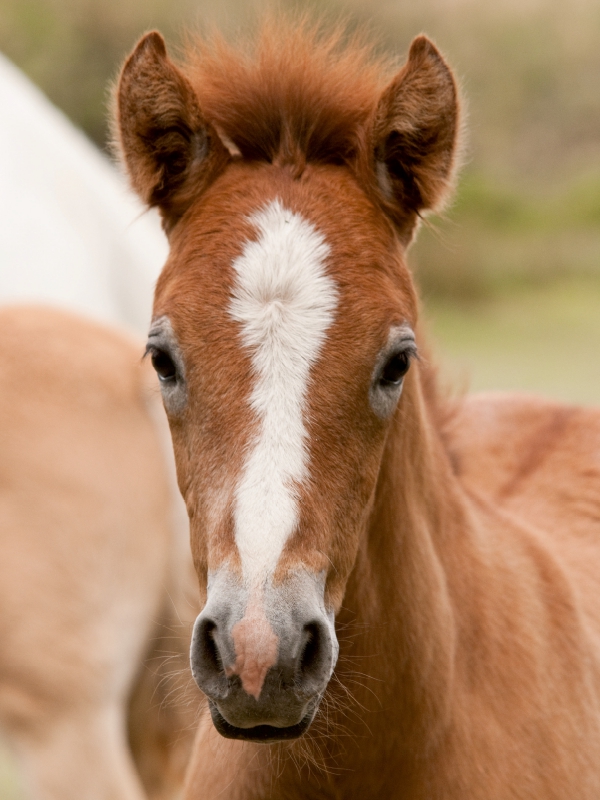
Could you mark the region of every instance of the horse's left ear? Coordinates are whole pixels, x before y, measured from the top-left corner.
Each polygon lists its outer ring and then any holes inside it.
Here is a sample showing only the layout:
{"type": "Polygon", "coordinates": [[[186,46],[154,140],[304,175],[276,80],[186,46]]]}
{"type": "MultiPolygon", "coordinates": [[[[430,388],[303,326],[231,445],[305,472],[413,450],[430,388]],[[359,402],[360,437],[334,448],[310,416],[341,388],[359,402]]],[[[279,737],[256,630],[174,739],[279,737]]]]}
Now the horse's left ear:
{"type": "Polygon", "coordinates": [[[213,127],[204,117],[194,89],[185,76],[168,57],[162,35],[152,31],[141,39],[122,69],[117,89],[116,137],[134,189],[148,205],[159,207],[166,230],[170,229],[177,220],[230,159],[229,153],[213,127]]]}
{"type": "Polygon", "coordinates": [[[424,36],[419,36],[412,41],[407,62],[385,90],[378,103],[372,125],[372,143],[379,192],[388,211],[405,235],[410,237],[417,215],[422,211],[438,208],[446,198],[451,188],[457,148],[459,107],[457,87],[451,71],[434,45],[424,36]]]}

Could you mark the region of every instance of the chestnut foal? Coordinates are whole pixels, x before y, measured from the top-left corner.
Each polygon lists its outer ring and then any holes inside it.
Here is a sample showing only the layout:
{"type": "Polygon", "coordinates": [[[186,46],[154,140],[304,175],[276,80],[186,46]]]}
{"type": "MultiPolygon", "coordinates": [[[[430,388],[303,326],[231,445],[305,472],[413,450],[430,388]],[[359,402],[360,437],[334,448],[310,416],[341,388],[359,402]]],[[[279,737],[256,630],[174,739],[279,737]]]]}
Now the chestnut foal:
{"type": "Polygon", "coordinates": [[[322,38],[306,27],[266,26],[252,54],[217,41],[200,47],[182,69],[169,60],[160,34],[146,34],[125,64],[118,89],[119,142],[134,187],[149,205],[159,206],[170,241],[170,257],[157,285],[148,349],[158,373],[175,449],[179,483],[189,511],[193,557],[205,605],[196,622],[191,651],[192,671],[211,709],[198,733],[185,796],[191,798],[447,798],[597,799],[600,788],[600,414],[527,397],[489,395],[465,400],[450,411],[437,397],[427,360],[418,358],[417,300],[404,255],[421,213],[440,206],[451,185],[460,122],[453,74],[431,42],[422,35],[413,41],[405,66],[394,75],[356,43],[341,47],[339,37],[322,38]]]}

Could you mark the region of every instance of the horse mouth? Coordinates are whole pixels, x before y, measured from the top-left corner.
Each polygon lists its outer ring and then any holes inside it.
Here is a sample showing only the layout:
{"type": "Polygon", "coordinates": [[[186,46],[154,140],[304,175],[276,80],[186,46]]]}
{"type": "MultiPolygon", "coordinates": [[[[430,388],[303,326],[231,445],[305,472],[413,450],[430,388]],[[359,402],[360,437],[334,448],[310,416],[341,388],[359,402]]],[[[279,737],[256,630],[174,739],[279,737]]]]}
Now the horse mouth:
{"type": "Polygon", "coordinates": [[[296,739],[303,735],[308,729],[314,718],[314,711],[310,711],[299,723],[288,727],[278,727],[264,724],[246,728],[237,727],[226,721],[214,703],[209,701],[209,707],[213,723],[218,732],[225,738],[268,744],[296,739]]]}

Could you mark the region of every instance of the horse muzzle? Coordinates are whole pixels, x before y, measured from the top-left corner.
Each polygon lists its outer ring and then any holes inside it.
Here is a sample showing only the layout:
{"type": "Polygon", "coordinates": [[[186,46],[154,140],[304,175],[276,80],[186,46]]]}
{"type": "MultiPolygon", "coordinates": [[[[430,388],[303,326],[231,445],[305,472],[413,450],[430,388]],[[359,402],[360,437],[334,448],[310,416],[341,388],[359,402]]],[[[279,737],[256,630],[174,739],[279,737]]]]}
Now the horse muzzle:
{"type": "Polygon", "coordinates": [[[216,728],[224,737],[264,742],[298,738],[310,727],[336,663],[339,649],[335,633],[333,612],[327,612],[324,605],[324,576],[301,571],[292,574],[275,588],[270,579],[261,584],[248,587],[229,571],[221,571],[209,578],[208,601],[195,623],[191,648],[192,673],[199,687],[208,697],[212,718],[216,728]]]}

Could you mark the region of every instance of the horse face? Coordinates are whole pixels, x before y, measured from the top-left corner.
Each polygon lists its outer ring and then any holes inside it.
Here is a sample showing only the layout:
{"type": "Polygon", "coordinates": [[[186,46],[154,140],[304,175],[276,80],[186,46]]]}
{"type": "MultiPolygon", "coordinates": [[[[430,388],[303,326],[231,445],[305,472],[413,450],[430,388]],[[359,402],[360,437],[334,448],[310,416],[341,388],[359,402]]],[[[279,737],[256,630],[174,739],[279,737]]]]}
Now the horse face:
{"type": "Polygon", "coordinates": [[[215,726],[226,736],[264,741],[298,737],[310,724],[335,666],[338,650],[334,622],[370,511],[387,432],[404,385],[410,390],[417,302],[400,251],[409,240],[419,211],[434,206],[447,188],[456,134],[456,94],[452,77],[435,48],[423,36],[413,42],[407,63],[377,100],[378,81],[358,50],[336,62],[336,39],[321,44],[300,32],[292,47],[269,44],[256,68],[227,54],[194,84],[170,62],[159,34],[146,35],[125,65],[118,88],[120,140],[132,182],[143,198],[161,209],[172,252],[158,283],[148,348],[159,376],[172,433],[180,487],[190,515],[193,556],[206,604],[194,628],[191,657],[194,677],[208,696],[215,726]],[[217,131],[217,123],[235,145],[226,148],[217,131]]]}
{"type": "Polygon", "coordinates": [[[189,510],[196,568],[207,593],[206,605],[195,626],[191,662],[197,683],[209,695],[215,725],[226,735],[271,739],[298,735],[309,725],[335,665],[338,648],[333,624],[355,556],[375,486],[387,427],[400,396],[405,375],[414,353],[415,297],[391,230],[342,167],[307,167],[300,183],[281,167],[232,166],[191,211],[172,238],[172,256],[158,284],[149,348],[162,383],[165,406],[170,418],[181,489],[189,510]]]}

